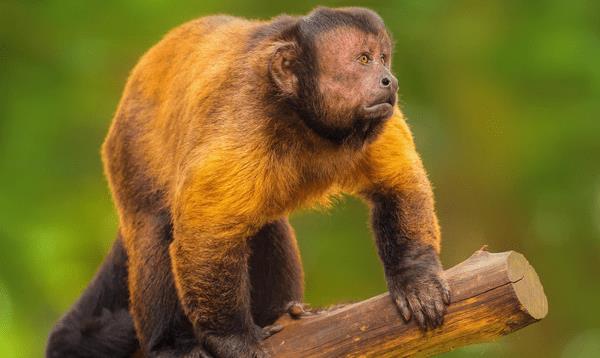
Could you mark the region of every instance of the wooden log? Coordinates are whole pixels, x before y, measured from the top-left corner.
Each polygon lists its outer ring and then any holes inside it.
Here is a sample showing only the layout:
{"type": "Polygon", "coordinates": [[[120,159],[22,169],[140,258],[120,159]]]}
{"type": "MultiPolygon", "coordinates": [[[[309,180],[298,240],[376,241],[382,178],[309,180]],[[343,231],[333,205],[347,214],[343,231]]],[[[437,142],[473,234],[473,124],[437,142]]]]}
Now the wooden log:
{"type": "Polygon", "coordinates": [[[443,326],[426,333],[419,330],[414,322],[404,323],[387,293],[356,303],[296,320],[284,316],[277,322],[284,326],[283,330],[265,340],[264,347],[275,357],[385,357],[426,356],[448,351],[466,345],[491,341],[538,321],[547,315],[547,301],[538,277],[523,255],[516,252],[489,253],[482,248],[465,261],[445,271],[452,293],[452,298],[443,326]]]}

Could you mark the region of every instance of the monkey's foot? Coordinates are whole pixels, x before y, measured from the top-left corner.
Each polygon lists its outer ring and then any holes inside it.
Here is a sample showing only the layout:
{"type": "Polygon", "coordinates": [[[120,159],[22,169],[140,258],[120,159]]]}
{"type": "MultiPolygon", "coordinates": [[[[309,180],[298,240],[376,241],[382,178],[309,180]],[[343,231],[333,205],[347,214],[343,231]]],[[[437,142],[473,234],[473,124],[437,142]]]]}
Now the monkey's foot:
{"type": "Polygon", "coordinates": [[[277,329],[269,326],[271,328],[263,329],[257,326],[254,332],[242,334],[230,335],[207,335],[204,340],[205,346],[215,357],[224,358],[269,358],[269,354],[264,351],[260,346],[259,341],[281,330],[281,328],[277,329]]]}

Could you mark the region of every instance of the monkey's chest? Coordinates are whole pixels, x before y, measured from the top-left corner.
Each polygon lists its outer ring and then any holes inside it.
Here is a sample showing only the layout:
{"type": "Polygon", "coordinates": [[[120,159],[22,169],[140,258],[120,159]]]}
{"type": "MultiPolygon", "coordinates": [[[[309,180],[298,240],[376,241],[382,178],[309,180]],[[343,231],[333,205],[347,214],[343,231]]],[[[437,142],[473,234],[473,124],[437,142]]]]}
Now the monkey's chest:
{"type": "Polygon", "coordinates": [[[313,165],[300,167],[295,170],[287,172],[281,170],[277,176],[269,181],[272,184],[266,188],[265,204],[270,206],[277,210],[279,214],[286,214],[298,209],[316,207],[326,207],[330,206],[332,200],[344,192],[344,187],[342,184],[351,174],[352,166],[349,164],[344,166],[326,165],[321,165],[317,162],[313,162],[313,165]]]}

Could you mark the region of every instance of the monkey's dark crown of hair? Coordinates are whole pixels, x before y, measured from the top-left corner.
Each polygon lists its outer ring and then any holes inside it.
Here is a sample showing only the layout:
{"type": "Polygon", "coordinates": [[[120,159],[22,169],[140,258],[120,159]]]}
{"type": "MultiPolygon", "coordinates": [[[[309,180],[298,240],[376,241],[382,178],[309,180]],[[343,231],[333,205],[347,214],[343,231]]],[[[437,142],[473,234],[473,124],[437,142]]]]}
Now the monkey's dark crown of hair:
{"type": "Polygon", "coordinates": [[[249,41],[250,49],[265,39],[274,40],[278,39],[285,40],[296,40],[299,44],[303,44],[314,41],[314,38],[320,33],[342,26],[355,27],[367,33],[376,34],[382,32],[387,32],[384,22],[378,14],[373,11],[366,8],[353,7],[334,9],[323,7],[318,7],[306,16],[300,16],[280,15],[274,18],[269,24],[262,27],[252,35],[252,40],[249,41]]]}

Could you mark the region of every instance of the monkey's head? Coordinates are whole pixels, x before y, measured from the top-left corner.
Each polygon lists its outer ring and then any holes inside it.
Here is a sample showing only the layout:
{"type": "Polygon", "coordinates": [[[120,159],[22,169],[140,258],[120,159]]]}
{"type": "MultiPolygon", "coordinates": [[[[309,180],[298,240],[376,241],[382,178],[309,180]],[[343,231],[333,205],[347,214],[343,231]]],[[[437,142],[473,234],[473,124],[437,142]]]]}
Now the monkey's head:
{"type": "Polygon", "coordinates": [[[318,135],[338,144],[348,143],[361,144],[374,138],[386,120],[392,116],[398,87],[397,80],[391,72],[391,39],[381,18],[371,10],[360,8],[344,8],[338,9],[318,8],[306,16],[301,18],[285,31],[272,56],[269,69],[276,88],[307,125],[318,135]]]}

